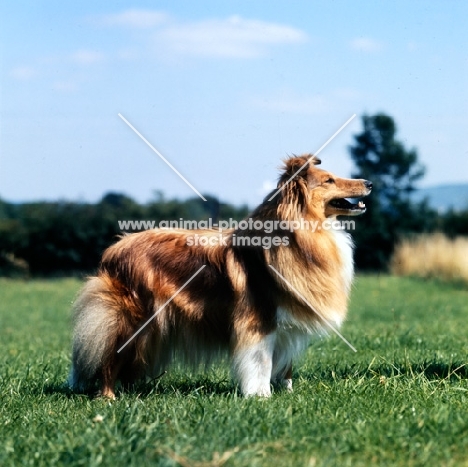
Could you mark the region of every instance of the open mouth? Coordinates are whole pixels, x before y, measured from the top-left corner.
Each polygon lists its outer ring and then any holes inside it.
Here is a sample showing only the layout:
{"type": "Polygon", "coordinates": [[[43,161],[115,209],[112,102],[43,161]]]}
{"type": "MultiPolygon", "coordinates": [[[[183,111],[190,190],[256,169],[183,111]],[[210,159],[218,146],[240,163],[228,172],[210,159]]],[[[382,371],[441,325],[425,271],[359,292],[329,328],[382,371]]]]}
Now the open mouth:
{"type": "Polygon", "coordinates": [[[349,199],[343,198],[334,199],[329,202],[330,206],[339,211],[343,211],[343,213],[364,213],[366,210],[366,206],[363,201],[360,200],[356,203],[349,199]]]}

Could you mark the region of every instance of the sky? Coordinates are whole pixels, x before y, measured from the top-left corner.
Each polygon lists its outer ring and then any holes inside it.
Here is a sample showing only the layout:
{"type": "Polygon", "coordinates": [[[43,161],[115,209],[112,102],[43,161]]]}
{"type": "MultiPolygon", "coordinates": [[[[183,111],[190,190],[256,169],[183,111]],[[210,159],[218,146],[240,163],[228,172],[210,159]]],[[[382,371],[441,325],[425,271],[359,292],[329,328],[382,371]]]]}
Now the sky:
{"type": "Polygon", "coordinates": [[[315,152],[351,118],[350,122],[321,150],[322,167],[344,177],[352,175],[353,167],[348,148],[362,128],[361,116],[383,112],[395,118],[399,138],[408,149],[415,148],[428,171],[420,186],[468,182],[468,2],[462,1],[266,1],[88,1],[18,1],[0,4],[0,198],[8,201],[59,200],[96,202],[107,192],[123,193],[143,203],[163,194],[167,198],[183,199],[197,195],[153,150],[157,150],[198,192],[215,196],[224,202],[254,206],[275,186],[281,161],[289,155],[315,152]]]}

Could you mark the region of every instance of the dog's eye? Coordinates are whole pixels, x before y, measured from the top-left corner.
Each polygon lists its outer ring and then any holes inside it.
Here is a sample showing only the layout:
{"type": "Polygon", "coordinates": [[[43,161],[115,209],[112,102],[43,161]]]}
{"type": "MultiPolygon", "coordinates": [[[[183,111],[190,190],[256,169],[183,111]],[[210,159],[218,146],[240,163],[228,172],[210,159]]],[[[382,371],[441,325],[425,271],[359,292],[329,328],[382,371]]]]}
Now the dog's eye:
{"type": "Polygon", "coordinates": [[[334,184],[335,182],[336,181],[332,178],[328,178],[330,179],[327,179],[325,183],[334,184]]]}

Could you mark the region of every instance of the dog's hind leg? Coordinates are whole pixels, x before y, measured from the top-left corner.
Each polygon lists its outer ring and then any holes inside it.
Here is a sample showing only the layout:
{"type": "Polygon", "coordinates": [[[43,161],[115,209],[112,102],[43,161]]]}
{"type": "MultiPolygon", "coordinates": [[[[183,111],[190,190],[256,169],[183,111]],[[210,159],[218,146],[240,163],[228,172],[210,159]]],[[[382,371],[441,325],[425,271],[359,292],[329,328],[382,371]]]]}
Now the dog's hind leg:
{"type": "Polygon", "coordinates": [[[99,395],[111,399],[115,399],[115,389],[116,381],[121,378],[121,374],[123,369],[129,366],[129,361],[133,358],[134,352],[134,346],[130,345],[121,353],[117,352],[118,346],[116,340],[110,348],[102,363],[100,372],[101,388],[99,395]]]}
{"type": "Polygon", "coordinates": [[[92,388],[96,380],[101,380],[103,395],[113,398],[115,382],[119,375],[122,365],[129,360],[128,353],[126,357],[117,353],[118,345],[123,343],[125,338],[131,335],[133,330],[125,317],[126,311],[118,295],[113,289],[112,284],[101,277],[96,277],[89,280],[83,288],[74,305],[74,322],[75,320],[72,357],[72,369],[70,374],[69,383],[73,390],[83,390],[92,388]]]}
{"type": "Polygon", "coordinates": [[[251,336],[249,340],[243,339],[238,342],[234,349],[232,359],[232,365],[234,374],[240,385],[242,393],[247,397],[252,396],[269,397],[271,393],[270,383],[272,371],[273,355],[276,337],[275,333],[270,334],[251,336]]]}
{"type": "Polygon", "coordinates": [[[101,396],[106,397],[110,399],[115,399],[115,386],[116,382],[122,363],[120,360],[115,359],[107,364],[103,365],[102,372],[102,382],[100,394],[101,396]]]}

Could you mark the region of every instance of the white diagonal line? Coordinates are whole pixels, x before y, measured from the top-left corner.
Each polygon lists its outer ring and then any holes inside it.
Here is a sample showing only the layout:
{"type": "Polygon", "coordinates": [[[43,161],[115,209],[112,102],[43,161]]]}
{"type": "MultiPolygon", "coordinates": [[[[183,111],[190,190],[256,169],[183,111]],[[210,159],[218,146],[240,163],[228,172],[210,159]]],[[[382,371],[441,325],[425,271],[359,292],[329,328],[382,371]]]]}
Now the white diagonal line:
{"type": "Polygon", "coordinates": [[[355,352],[357,352],[356,348],[348,341],[347,341],[337,329],[319,312],[315,309],[297,289],[285,278],[272,266],[270,264],[269,266],[288,286],[308,305],[314,313],[316,313],[335,333],[355,352]]]}
{"type": "Polygon", "coordinates": [[[337,136],[356,116],[356,114],[354,114],[325,142],[301,167],[285,182],[267,201],[270,201],[291,182],[304,167],[310,163],[314,156],[316,156],[337,136]]]}
{"type": "Polygon", "coordinates": [[[117,352],[118,354],[139,334],[168,304],[188,285],[207,265],[203,265],[171,296],[141,327],[133,334],[117,352]]]}
{"type": "Polygon", "coordinates": [[[207,201],[205,197],[181,174],[158,150],[152,146],[150,142],[130,123],[122,114],[118,113],[118,116],[138,135],[157,155],[177,174],[196,194],[205,201],[207,201]]]}

